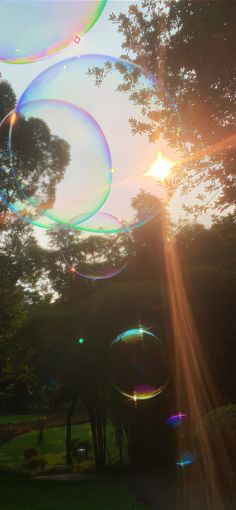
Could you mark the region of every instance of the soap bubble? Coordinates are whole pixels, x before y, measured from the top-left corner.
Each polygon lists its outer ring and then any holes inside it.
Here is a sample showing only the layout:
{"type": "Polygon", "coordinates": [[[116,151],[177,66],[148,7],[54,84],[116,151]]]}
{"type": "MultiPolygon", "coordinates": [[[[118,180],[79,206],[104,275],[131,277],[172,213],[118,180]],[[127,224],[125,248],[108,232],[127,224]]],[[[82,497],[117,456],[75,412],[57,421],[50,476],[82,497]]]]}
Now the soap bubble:
{"type": "Polygon", "coordinates": [[[82,108],[95,118],[105,133],[111,151],[113,166],[113,184],[111,192],[106,204],[106,211],[120,219],[125,228],[132,229],[145,223],[160,213],[170,198],[169,188],[167,177],[176,161],[159,160],[158,151],[160,138],[156,133],[156,139],[150,130],[160,128],[172,133],[174,143],[178,144],[180,131],[180,119],[176,105],[165,87],[152,75],[137,65],[128,61],[105,55],[82,55],[77,57],[69,58],[52,66],[35,78],[25,91],[19,101],[19,105],[31,100],[52,99],[61,100],[65,97],[70,102],[82,108]],[[163,126],[163,118],[162,111],[170,110],[172,118],[170,126],[163,126]],[[155,119],[150,118],[149,111],[156,111],[155,119]],[[142,127],[144,132],[140,134],[142,127]]]}
{"type": "Polygon", "coordinates": [[[196,455],[195,455],[188,451],[183,451],[179,456],[176,462],[176,465],[180,467],[184,467],[191,464],[195,461],[196,461],[196,455]]]}
{"type": "MultiPolygon", "coordinates": [[[[4,147],[1,158],[1,176],[9,186],[9,176],[14,185],[14,193],[11,208],[22,217],[22,201],[36,214],[47,218],[42,226],[53,226],[56,222],[68,225],[71,218],[76,217],[77,224],[87,219],[99,210],[109,195],[112,178],[112,166],[109,148],[102,130],[95,120],[85,111],[64,101],[54,100],[40,100],[18,105],[16,109],[5,118],[0,127],[0,144],[4,147]],[[9,128],[9,138],[5,135],[9,128]]],[[[9,203],[8,197],[2,185],[2,193],[9,203]]]]}
{"type": "Polygon", "coordinates": [[[118,336],[112,343],[109,350],[109,365],[111,381],[115,388],[125,396],[135,401],[149,399],[158,395],[166,388],[169,376],[169,362],[166,350],[162,342],[150,331],[141,327],[136,329],[131,329],[118,336]]]}
{"type": "Polygon", "coordinates": [[[130,247],[131,241],[129,233],[109,233],[105,230],[120,230],[122,226],[118,219],[109,214],[99,212],[85,222],[90,229],[94,229],[94,232],[89,233],[72,229],[61,229],[59,233],[59,241],[63,258],[70,272],[82,277],[94,280],[101,280],[110,278],[118,275],[127,267],[129,260],[130,247]]]}
{"type": "Polygon", "coordinates": [[[185,421],[187,417],[187,415],[181,412],[180,412],[176,414],[171,416],[166,420],[166,424],[172,426],[173,428],[177,428],[181,426],[185,421]]]}
{"type": "Polygon", "coordinates": [[[106,4],[106,0],[93,0],[91,1],[81,0],[3,0],[0,3],[0,18],[1,22],[0,39],[0,61],[13,64],[21,64],[34,62],[50,56],[70,45],[73,41],[77,42],[96,22],[101,14],[106,4]]]}
{"type": "Polygon", "coordinates": [[[14,214],[15,214],[24,221],[28,222],[37,227],[48,228],[55,225],[55,222],[37,212],[31,204],[22,195],[21,191],[19,190],[18,183],[15,178],[14,171],[11,165],[9,147],[9,132],[13,111],[3,119],[0,125],[0,199],[9,209],[14,214]]]}

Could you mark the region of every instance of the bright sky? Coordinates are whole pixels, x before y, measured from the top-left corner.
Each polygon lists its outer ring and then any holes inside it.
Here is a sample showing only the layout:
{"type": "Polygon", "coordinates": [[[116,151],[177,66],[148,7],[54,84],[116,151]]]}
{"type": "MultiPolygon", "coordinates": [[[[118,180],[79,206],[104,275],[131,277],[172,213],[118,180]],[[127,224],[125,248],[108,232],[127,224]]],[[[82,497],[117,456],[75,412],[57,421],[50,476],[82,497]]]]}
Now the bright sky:
{"type": "MultiPolygon", "coordinates": [[[[8,79],[12,85],[18,97],[22,94],[30,82],[40,73],[45,70],[50,66],[66,58],[73,56],[91,53],[107,54],[115,56],[120,56],[122,52],[121,45],[122,40],[116,29],[109,19],[109,15],[114,11],[117,15],[121,12],[127,12],[129,5],[135,1],[126,0],[120,1],[108,0],[107,4],[101,16],[96,23],[87,34],[83,37],[78,45],[73,44],[63,51],[56,55],[42,61],[25,65],[18,65],[0,64],[0,72],[3,78],[8,79]]],[[[162,152],[164,156],[173,157],[173,153],[167,148],[165,143],[161,140],[154,146],[147,149],[141,137],[137,136],[132,138],[132,152],[130,146],[125,149],[117,145],[117,138],[124,136],[119,110],[120,104],[117,106],[117,110],[111,111],[111,108],[104,99],[104,120],[99,117],[99,109],[92,110],[92,114],[96,113],[96,118],[98,122],[103,122],[102,128],[104,128],[110,145],[113,150],[117,152],[114,157],[116,167],[124,167],[128,165],[138,168],[141,164],[140,159],[140,151],[144,153],[146,160],[143,164],[143,174],[148,168],[155,158],[158,150],[162,152]],[[114,127],[111,134],[107,135],[108,129],[108,120],[111,124],[111,115],[114,115],[114,127]]],[[[194,197],[182,197],[176,192],[176,196],[172,199],[169,209],[174,221],[178,221],[182,214],[180,204],[190,202],[194,197]]],[[[122,218],[122,201],[119,199],[114,199],[116,202],[116,215],[122,218]]],[[[40,242],[44,244],[44,234],[42,229],[36,229],[36,235],[40,242]]],[[[113,199],[112,194],[106,205],[106,211],[111,212],[110,204],[113,199]]],[[[200,219],[205,223],[209,223],[209,218],[206,216],[200,219]]],[[[87,106],[89,110],[89,103],[92,98],[87,97],[87,106]]],[[[59,129],[58,135],[63,136],[63,132],[59,129]]],[[[125,108],[125,101],[122,106],[125,108]]],[[[155,187],[155,182],[151,185],[155,187]]]]}

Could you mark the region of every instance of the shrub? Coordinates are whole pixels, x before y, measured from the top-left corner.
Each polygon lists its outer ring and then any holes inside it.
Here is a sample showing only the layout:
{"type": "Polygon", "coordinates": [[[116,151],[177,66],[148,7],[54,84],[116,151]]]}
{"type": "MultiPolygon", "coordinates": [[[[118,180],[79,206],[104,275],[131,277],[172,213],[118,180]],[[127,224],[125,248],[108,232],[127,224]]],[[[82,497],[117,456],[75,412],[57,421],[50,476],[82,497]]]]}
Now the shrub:
{"type": "Polygon", "coordinates": [[[32,471],[42,470],[45,468],[46,464],[46,460],[44,456],[42,455],[38,455],[28,459],[24,464],[25,469],[32,471]]]}
{"type": "Polygon", "coordinates": [[[230,405],[223,406],[216,409],[207,414],[204,420],[208,430],[213,435],[216,430],[220,430],[224,431],[226,429],[230,426],[236,433],[236,405],[232,404],[228,404],[230,405]]]}
{"type": "MultiPolygon", "coordinates": [[[[202,423],[206,431],[209,443],[210,444],[215,455],[215,460],[222,474],[222,480],[225,476],[225,483],[228,484],[230,479],[235,483],[236,477],[236,453],[235,449],[236,439],[236,405],[231,404],[224,406],[215,409],[205,416],[202,423]],[[223,457],[226,450],[227,456],[223,457]]],[[[196,431],[200,440],[200,429],[198,426],[196,431]]]]}
{"type": "Polygon", "coordinates": [[[73,439],[71,442],[71,449],[72,455],[77,457],[78,455],[78,451],[81,447],[81,449],[85,449],[85,458],[87,458],[88,450],[90,446],[90,445],[89,441],[82,441],[79,439],[73,439]]]}
{"type": "Polygon", "coordinates": [[[24,457],[25,461],[27,461],[33,457],[35,457],[39,455],[39,452],[37,448],[31,448],[24,450],[24,457]]]}
{"type": "Polygon", "coordinates": [[[1,445],[19,435],[21,435],[32,431],[32,427],[31,426],[13,425],[2,425],[4,426],[0,426],[0,445],[1,445]]]}
{"type": "Polygon", "coordinates": [[[77,450],[79,446],[78,445],[80,441],[79,439],[75,438],[71,440],[71,451],[72,455],[77,455],[77,450]]]}
{"type": "Polygon", "coordinates": [[[91,472],[95,470],[95,462],[92,460],[86,460],[80,463],[75,466],[74,467],[74,471],[77,472],[82,473],[86,473],[91,472]]]}

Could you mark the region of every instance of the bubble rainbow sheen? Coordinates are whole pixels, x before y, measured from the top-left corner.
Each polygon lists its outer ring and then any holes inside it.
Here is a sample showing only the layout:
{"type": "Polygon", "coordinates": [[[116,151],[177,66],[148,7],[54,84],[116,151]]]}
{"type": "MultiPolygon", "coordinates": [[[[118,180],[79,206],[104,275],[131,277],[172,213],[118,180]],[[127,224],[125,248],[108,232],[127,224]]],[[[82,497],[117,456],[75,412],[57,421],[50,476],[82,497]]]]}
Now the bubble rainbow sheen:
{"type": "Polygon", "coordinates": [[[170,369],[169,365],[169,361],[165,347],[158,337],[148,330],[141,327],[128,330],[124,332],[111,342],[109,353],[109,365],[110,379],[114,387],[123,395],[134,401],[150,399],[162,393],[168,383],[170,369]]]}
{"type": "Polygon", "coordinates": [[[72,274],[92,280],[102,280],[111,278],[118,275],[127,268],[129,262],[131,242],[130,233],[107,233],[104,229],[106,228],[111,230],[122,226],[118,219],[109,214],[103,212],[99,212],[86,221],[95,232],[87,233],[73,229],[62,229],[60,233],[60,242],[62,255],[68,269],[72,274]]]}
{"type": "MultiPolygon", "coordinates": [[[[93,117],[83,110],[65,101],[51,100],[40,100],[17,105],[16,110],[4,119],[0,126],[0,141],[2,152],[1,178],[5,180],[5,185],[1,185],[1,191],[12,210],[22,217],[22,211],[27,203],[28,208],[33,214],[33,222],[29,213],[28,217],[31,223],[48,228],[57,223],[70,226],[70,219],[76,216],[78,224],[96,213],[104,203],[109,195],[112,179],[112,166],[109,148],[104,134],[100,127],[93,117]],[[42,223],[42,215],[46,218],[42,223]]],[[[25,220],[28,212],[24,212],[25,220]]]]}
{"type": "MultiPolygon", "coordinates": [[[[150,176],[149,170],[156,160],[158,152],[159,134],[151,144],[148,129],[140,136],[139,131],[139,125],[151,125],[153,129],[157,129],[162,120],[161,112],[169,109],[172,115],[173,135],[178,141],[178,127],[180,123],[180,118],[176,105],[164,85],[151,74],[141,67],[126,60],[107,55],[95,55],[89,54],[66,59],[53,65],[37,76],[26,89],[19,100],[19,104],[32,100],[49,99],[64,99],[84,109],[96,119],[106,135],[112,156],[113,170],[113,184],[109,198],[106,204],[106,211],[120,219],[123,225],[131,230],[146,223],[160,213],[171,197],[165,181],[150,176]],[[142,97],[148,98],[147,111],[158,110],[158,118],[154,123],[141,107],[142,97]]],[[[169,126],[162,126],[163,130],[168,130],[169,126]]]]}
{"type": "Polygon", "coordinates": [[[50,56],[62,50],[72,43],[75,39],[88,32],[96,22],[101,14],[106,4],[107,0],[93,0],[89,1],[83,0],[2,0],[0,3],[0,18],[1,22],[0,39],[0,61],[13,64],[23,64],[35,62],[50,56]]]}
{"type": "Polygon", "coordinates": [[[184,467],[190,465],[194,462],[196,461],[196,455],[195,455],[188,451],[183,451],[179,456],[176,462],[176,465],[183,468],[184,467]]]}
{"type": "Polygon", "coordinates": [[[15,177],[14,171],[11,167],[9,145],[9,132],[12,120],[15,116],[15,111],[12,111],[6,116],[0,124],[0,198],[10,212],[17,216],[24,221],[41,228],[48,228],[55,227],[55,222],[44,216],[34,209],[27,199],[23,196],[21,190],[19,189],[17,181],[15,177]]]}
{"type": "Polygon", "coordinates": [[[181,412],[180,412],[176,414],[171,416],[166,420],[166,424],[171,426],[174,428],[176,428],[183,424],[187,417],[187,415],[181,412]]]}

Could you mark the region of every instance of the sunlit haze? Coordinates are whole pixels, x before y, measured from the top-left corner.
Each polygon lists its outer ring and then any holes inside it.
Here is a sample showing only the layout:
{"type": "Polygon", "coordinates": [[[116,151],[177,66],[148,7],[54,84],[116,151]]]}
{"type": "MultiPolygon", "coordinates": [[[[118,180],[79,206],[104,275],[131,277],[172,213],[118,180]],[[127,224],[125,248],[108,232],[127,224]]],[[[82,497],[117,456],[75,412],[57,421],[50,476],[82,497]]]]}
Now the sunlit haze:
{"type": "Polygon", "coordinates": [[[154,161],[149,169],[144,175],[148,177],[151,177],[163,183],[168,176],[169,178],[172,167],[175,165],[175,162],[170,160],[163,156],[161,152],[159,150],[156,160],[154,161]]]}
{"type": "MultiPolygon", "coordinates": [[[[109,19],[111,13],[127,12],[130,2],[126,1],[109,1],[106,6],[100,18],[92,30],[82,37],[80,41],[73,42],[68,48],[51,58],[22,67],[5,64],[0,64],[0,72],[3,78],[8,79],[12,85],[18,97],[22,94],[27,86],[36,76],[49,67],[63,59],[80,54],[108,54],[108,49],[111,55],[118,56],[122,54],[121,37],[116,28],[109,19]]],[[[120,113],[114,103],[114,122],[115,128],[113,134],[109,132],[109,144],[113,153],[115,153],[116,163],[113,182],[113,193],[108,199],[105,205],[107,212],[113,212],[114,204],[116,217],[122,217],[122,207],[124,208],[117,193],[116,177],[121,168],[134,166],[140,174],[139,167],[143,167],[142,173],[148,181],[150,178],[149,193],[155,190],[157,180],[163,182],[170,172],[178,157],[175,150],[169,147],[161,137],[157,142],[149,144],[148,151],[142,136],[136,135],[132,138],[132,151],[126,151],[123,146],[118,152],[117,140],[120,132],[124,136],[124,127],[119,123],[120,113]],[[139,157],[139,152],[143,145],[142,162],[139,157]]],[[[183,216],[182,203],[191,203],[198,192],[187,197],[181,195],[181,191],[177,191],[168,206],[168,210],[173,221],[177,223],[179,219],[183,216]]],[[[35,234],[41,245],[47,246],[47,238],[45,230],[35,226],[35,234]]],[[[106,96],[103,100],[104,105],[103,120],[106,134],[106,116],[110,121],[111,113],[106,107],[106,96]]],[[[205,223],[209,223],[209,218],[206,214],[199,219],[205,223]]],[[[130,193],[130,185],[126,186],[126,194],[130,193]]],[[[88,105],[94,98],[87,97],[88,105]]],[[[132,107],[130,103],[130,111],[132,116],[132,107]]],[[[11,122],[16,122],[14,117],[11,122]]],[[[127,108],[129,103],[127,98],[127,108]]]]}

